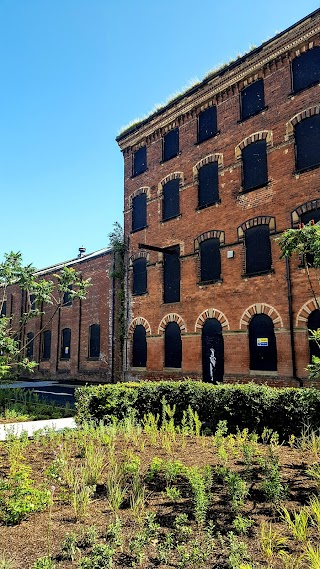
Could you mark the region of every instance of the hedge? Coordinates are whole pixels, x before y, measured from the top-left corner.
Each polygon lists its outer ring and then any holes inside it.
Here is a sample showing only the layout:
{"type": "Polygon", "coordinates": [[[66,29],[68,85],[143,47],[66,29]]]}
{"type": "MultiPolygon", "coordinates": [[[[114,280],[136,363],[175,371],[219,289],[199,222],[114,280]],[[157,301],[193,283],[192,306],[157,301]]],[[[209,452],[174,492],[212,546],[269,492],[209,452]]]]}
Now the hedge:
{"type": "Polygon", "coordinates": [[[161,414],[163,397],[170,406],[176,405],[175,421],[178,424],[188,406],[198,413],[200,420],[214,430],[220,420],[227,420],[230,433],[244,428],[261,433],[265,427],[276,431],[284,438],[292,434],[299,436],[305,427],[315,430],[320,429],[320,391],[314,388],[275,388],[253,384],[231,385],[214,385],[186,380],[181,382],[163,381],[159,382],[123,383],[81,387],[76,389],[76,421],[80,424],[89,421],[108,421],[113,416],[123,420],[134,408],[137,420],[141,420],[146,413],[161,414]]]}

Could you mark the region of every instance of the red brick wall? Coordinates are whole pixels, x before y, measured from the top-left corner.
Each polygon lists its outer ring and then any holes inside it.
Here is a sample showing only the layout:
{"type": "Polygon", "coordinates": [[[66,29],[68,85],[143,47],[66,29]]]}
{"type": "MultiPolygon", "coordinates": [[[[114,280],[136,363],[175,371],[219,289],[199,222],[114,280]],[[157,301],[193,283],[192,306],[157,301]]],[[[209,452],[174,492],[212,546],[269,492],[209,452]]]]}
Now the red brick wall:
{"type": "MultiPolygon", "coordinates": [[[[291,91],[291,61],[299,49],[307,48],[318,42],[318,36],[309,37],[309,43],[298,39],[307,30],[301,27],[291,32],[293,40],[284,48],[285,37],[280,38],[282,53],[259,68],[257,62],[263,56],[254,54],[240,64],[237,80],[222,92],[217,92],[214,81],[199,88],[199,93],[176,103],[182,109],[179,115],[171,105],[161,115],[150,117],[150,121],[123,137],[119,142],[124,154],[125,172],[125,233],[129,249],[129,257],[139,254],[138,242],[163,247],[179,244],[181,253],[181,302],[172,304],[163,304],[162,253],[150,251],[148,258],[148,293],[142,296],[132,296],[132,271],[128,273],[128,287],[129,325],[138,317],[145,318],[151,329],[147,332],[148,356],[146,371],[130,369],[132,326],[128,333],[127,359],[125,363],[128,377],[150,378],[172,376],[164,368],[164,337],[158,330],[160,322],[167,314],[178,313],[187,328],[182,334],[183,352],[182,370],[173,373],[174,377],[201,377],[201,328],[196,328],[197,319],[204,310],[214,307],[229,323],[223,328],[225,351],[225,381],[246,381],[252,379],[278,385],[299,385],[298,381],[292,379],[292,364],[285,261],[279,259],[280,253],[279,246],[275,239],[282,231],[291,226],[291,212],[304,202],[319,197],[320,181],[320,167],[296,176],[294,138],[287,130],[287,123],[294,115],[318,103],[318,84],[292,96],[291,91]],[[278,376],[249,374],[248,326],[239,323],[243,314],[251,305],[267,304],[266,313],[272,312],[277,340],[278,364],[278,376]],[[271,237],[274,273],[248,278],[243,278],[244,244],[238,240],[237,227],[250,218],[264,215],[275,217],[276,231],[271,237]],[[236,158],[236,147],[247,137],[259,131],[268,131],[268,169],[269,185],[247,193],[241,193],[241,159],[236,158]],[[197,284],[198,256],[194,249],[194,238],[208,230],[221,230],[225,232],[225,245],[221,246],[222,282],[201,287],[197,284]],[[194,181],[193,167],[203,158],[214,153],[223,153],[223,167],[219,169],[219,191],[221,200],[219,204],[197,211],[197,185],[194,181]],[[251,81],[263,76],[266,110],[240,123],[239,93],[245,79],[251,81]],[[182,173],[183,179],[180,192],[180,217],[165,222],[161,222],[161,180],[175,171],[182,173]],[[201,108],[201,96],[203,106],[207,100],[217,105],[219,135],[197,145],[197,115],[201,108]],[[147,201],[147,228],[131,234],[131,196],[141,187],[150,187],[150,197],[147,201]],[[180,141],[180,155],[162,164],[162,138],[167,129],[179,125],[180,141]],[[132,154],[139,146],[147,143],[147,171],[132,178],[132,154]],[[227,250],[234,250],[234,258],[227,259],[227,250]]],[[[312,297],[304,270],[298,268],[299,260],[295,258],[290,263],[291,268],[297,373],[300,378],[307,378],[305,368],[309,361],[309,356],[306,323],[297,319],[300,310],[312,297]]],[[[267,49],[278,51],[274,42],[267,49]]]]}

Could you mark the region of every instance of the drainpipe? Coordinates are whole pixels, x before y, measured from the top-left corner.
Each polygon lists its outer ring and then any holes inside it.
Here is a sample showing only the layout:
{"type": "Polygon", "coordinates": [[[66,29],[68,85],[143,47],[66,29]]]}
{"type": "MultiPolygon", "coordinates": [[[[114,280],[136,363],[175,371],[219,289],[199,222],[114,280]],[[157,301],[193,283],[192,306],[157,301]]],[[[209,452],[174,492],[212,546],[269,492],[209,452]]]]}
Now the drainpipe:
{"type": "Polygon", "coordinates": [[[287,286],[288,306],[289,314],[290,336],[291,349],[292,363],[292,373],[295,380],[299,382],[299,386],[303,388],[303,380],[297,376],[296,363],[295,347],[294,340],[294,330],[293,319],[292,298],[292,294],[290,272],[290,268],[289,259],[290,258],[286,257],[286,276],[287,286]]]}

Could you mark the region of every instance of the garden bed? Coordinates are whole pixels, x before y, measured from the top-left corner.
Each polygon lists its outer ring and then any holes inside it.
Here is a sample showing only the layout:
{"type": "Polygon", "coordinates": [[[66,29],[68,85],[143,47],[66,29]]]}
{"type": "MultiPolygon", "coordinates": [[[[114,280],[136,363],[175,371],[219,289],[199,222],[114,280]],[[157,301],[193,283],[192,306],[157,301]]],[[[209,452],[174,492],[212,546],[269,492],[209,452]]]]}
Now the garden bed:
{"type": "Polygon", "coordinates": [[[307,432],[298,440],[291,436],[287,445],[279,445],[279,438],[266,429],[260,438],[245,431],[234,435],[227,435],[225,423],[221,423],[214,436],[200,435],[198,417],[189,413],[189,418],[182,428],[176,429],[169,407],[160,429],[156,429],[157,417],[150,415],[140,427],[129,418],[122,423],[57,433],[49,432],[32,440],[11,438],[0,446],[0,475],[2,479],[0,497],[0,554],[16,568],[99,569],[105,567],[180,568],[244,569],[298,567],[314,569],[319,567],[320,504],[317,498],[319,487],[320,436],[307,432]],[[299,521],[291,527],[284,517],[295,510],[299,515],[299,521]],[[311,564],[311,555],[317,555],[317,564],[311,564]],[[314,495],[313,510],[309,504],[314,495]]]}

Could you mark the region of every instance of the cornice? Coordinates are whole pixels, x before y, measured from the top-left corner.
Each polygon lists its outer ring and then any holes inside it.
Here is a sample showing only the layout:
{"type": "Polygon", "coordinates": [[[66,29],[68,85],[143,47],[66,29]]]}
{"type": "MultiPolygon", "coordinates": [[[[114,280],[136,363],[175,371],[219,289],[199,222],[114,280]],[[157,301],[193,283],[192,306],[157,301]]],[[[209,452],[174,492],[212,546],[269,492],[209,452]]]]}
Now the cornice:
{"type": "Polygon", "coordinates": [[[246,56],[244,61],[239,61],[238,65],[230,64],[230,68],[226,68],[221,75],[216,75],[199,84],[199,90],[188,96],[188,92],[177,103],[172,105],[168,104],[168,109],[164,108],[163,113],[151,115],[141,126],[118,141],[121,150],[123,151],[142,142],[170,124],[180,121],[183,116],[187,115],[219,95],[235,87],[239,82],[252,75],[273,62],[286,56],[300,45],[305,43],[320,32],[320,15],[317,14],[315,18],[302,22],[293,28],[258,48],[246,56]]]}

